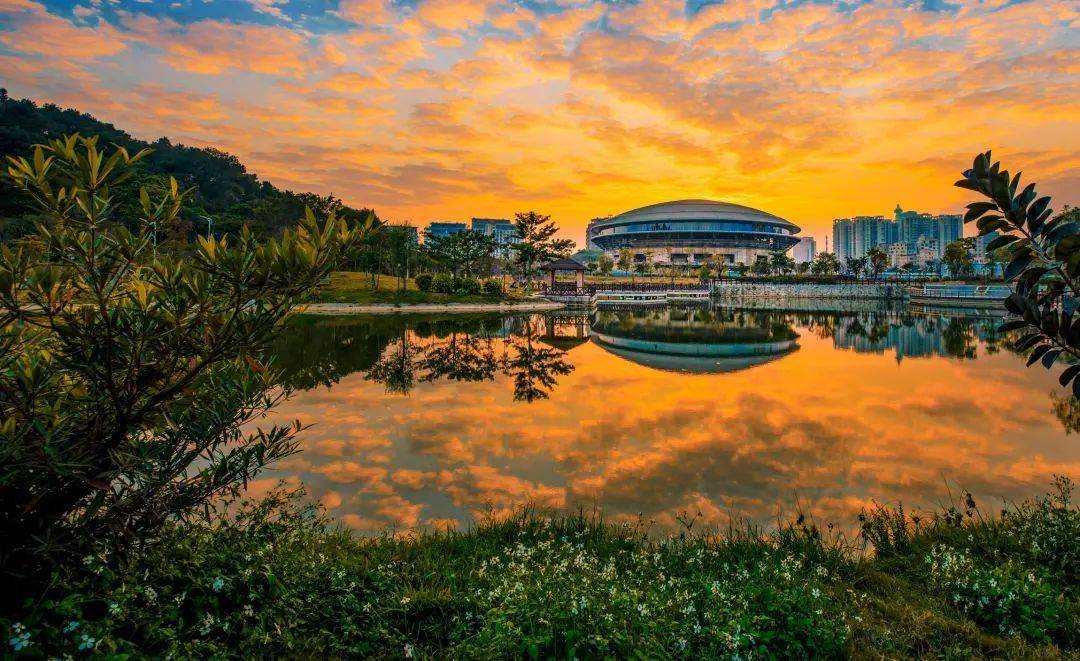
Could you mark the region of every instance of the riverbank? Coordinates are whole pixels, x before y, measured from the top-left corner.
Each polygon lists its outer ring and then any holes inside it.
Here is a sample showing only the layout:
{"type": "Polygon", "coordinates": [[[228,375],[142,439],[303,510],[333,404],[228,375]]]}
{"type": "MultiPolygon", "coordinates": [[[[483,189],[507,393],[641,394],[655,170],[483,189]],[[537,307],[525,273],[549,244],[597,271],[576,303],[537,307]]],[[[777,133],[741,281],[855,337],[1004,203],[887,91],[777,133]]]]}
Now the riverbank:
{"type": "Polygon", "coordinates": [[[298,657],[613,658],[820,657],[1053,657],[1076,652],[1079,643],[1080,512],[1069,499],[1071,484],[1060,478],[1049,495],[997,514],[980,512],[966,494],[954,507],[934,515],[912,516],[901,509],[876,508],[861,515],[863,547],[834,536],[801,515],[771,535],[735,525],[722,534],[703,534],[698,518],[684,519],[684,534],[657,538],[644,521],[616,526],[591,516],[549,516],[531,509],[460,532],[445,530],[357,539],[293,499],[278,495],[207,524],[173,522],[134,559],[118,558],[111,549],[94,549],[54,577],[47,594],[0,618],[6,640],[36,656],[86,653],[185,658],[272,656],[298,657]]]}
{"type": "Polygon", "coordinates": [[[710,290],[712,297],[727,302],[739,302],[760,299],[807,299],[882,300],[901,301],[908,297],[904,286],[894,283],[839,283],[833,284],[797,283],[742,282],[735,280],[713,281],[710,290]]]}
{"type": "Polygon", "coordinates": [[[510,312],[530,312],[558,310],[564,308],[565,304],[541,300],[523,300],[492,303],[454,303],[378,304],[326,303],[312,303],[299,306],[296,313],[314,315],[400,314],[455,313],[510,312]]]}

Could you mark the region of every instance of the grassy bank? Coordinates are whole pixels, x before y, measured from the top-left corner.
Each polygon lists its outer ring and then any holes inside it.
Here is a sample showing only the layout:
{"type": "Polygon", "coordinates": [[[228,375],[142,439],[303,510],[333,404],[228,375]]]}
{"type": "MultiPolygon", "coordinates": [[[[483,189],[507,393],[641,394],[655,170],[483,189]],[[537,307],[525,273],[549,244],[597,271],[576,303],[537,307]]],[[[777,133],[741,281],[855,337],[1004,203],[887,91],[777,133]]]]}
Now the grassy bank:
{"type": "Polygon", "coordinates": [[[413,279],[407,279],[405,289],[400,289],[400,281],[396,278],[384,275],[376,275],[376,287],[372,288],[371,274],[358,272],[336,272],[331,275],[330,282],[320,288],[312,302],[321,303],[345,303],[361,305],[380,304],[402,305],[464,303],[498,303],[508,301],[521,300],[508,293],[502,295],[476,294],[450,294],[420,291],[413,279]]]}
{"type": "Polygon", "coordinates": [[[550,518],[534,511],[469,530],[358,540],[330,525],[313,510],[278,496],[210,524],[173,524],[136,559],[126,561],[104,552],[91,553],[58,576],[47,594],[1,622],[13,647],[37,656],[113,652],[190,657],[212,656],[557,657],[874,656],[946,655],[1052,656],[1077,650],[1080,513],[1069,500],[1070,485],[1062,479],[1046,497],[985,518],[970,502],[935,517],[913,518],[898,509],[879,509],[861,517],[870,554],[827,536],[800,519],[767,536],[744,528],[717,537],[694,533],[657,539],[642,526],[610,525],[584,515],[550,518]]]}

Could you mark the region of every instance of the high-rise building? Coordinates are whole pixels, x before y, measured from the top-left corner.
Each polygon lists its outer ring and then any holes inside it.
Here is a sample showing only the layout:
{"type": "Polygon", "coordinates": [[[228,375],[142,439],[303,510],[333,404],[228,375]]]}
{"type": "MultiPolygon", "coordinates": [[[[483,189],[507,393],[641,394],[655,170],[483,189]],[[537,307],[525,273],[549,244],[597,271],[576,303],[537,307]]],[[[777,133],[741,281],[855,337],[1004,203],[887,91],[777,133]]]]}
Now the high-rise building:
{"type": "Polygon", "coordinates": [[[793,258],[797,264],[809,262],[813,261],[817,253],[815,237],[801,237],[799,241],[793,248],[793,258]]]}
{"type": "Polygon", "coordinates": [[[431,222],[428,226],[426,230],[427,235],[434,238],[442,238],[462,232],[467,229],[466,224],[462,222],[431,222]]]}
{"type": "Polygon", "coordinates": [[[837,219],[833,221],[833,252],[842,265],[848,257],[855,257],[854,242],[854,222],[850,219],[837,219]]]}
{"type": "Polygon", "coordinates": [[[520,240],[512,222],[506,219],[472,218],[471,223],[472,231],[484,234],[493,238],[497,246],[496,251],[500,257],[509,257],[511,253],[511,246],[520,240]]]}

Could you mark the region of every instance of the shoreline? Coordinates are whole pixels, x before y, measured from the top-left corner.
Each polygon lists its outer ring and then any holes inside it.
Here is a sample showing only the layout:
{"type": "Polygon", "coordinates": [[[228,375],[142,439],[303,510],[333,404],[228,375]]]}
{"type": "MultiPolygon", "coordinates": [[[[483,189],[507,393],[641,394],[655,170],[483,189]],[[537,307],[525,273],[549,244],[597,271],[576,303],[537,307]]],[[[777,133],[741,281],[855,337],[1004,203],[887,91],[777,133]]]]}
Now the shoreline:
{"type": "Polygon", "coordinates": [[[303,304],[296,307],[295,314],[324,315],[387,314],[432,313],[442,312],[457,313],[492,312],[530,312],[559,310],[564,308],[565,304],[547,301],[517,303],[442,303],[420,304],[387,304],[317,303],[303,304]]]}

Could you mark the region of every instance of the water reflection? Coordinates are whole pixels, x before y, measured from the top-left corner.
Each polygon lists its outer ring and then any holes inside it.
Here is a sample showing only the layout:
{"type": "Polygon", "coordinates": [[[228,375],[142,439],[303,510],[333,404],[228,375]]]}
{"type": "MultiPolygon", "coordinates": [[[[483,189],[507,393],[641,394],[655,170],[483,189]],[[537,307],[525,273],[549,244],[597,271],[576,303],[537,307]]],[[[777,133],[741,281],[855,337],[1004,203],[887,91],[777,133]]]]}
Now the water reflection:
{"type": "MultiPolygon", "coordinates": [[[[445,380],[463,382],[492,381],[500,374],[512,377],[515,400],[529,402],[545,398],[556,385],[558,376],[569,374],[574,367],[563,359],[568,338],[558,335],[559,316],[486,317],[457,316],[443,319],[420,319],[412,323],[402,318],[299,318],[271,349],[291,388],[308,389],[317,385],[330,386],[351,372],[361,372],[366,380],[382,384],[389,394],[408,394],[417,384],[445,380]]],[[[578,327],[577,342],[586,341],[584,316],[576,315],[568,319],[578,327]]]]}
{"type": "Polygon", "coordinates": [[[1056,383],[1051,372],[1026,368],[995,332],[997,321],[978,314],[944,314],[843,303],[828,312],[791,304],[739,309],[703,306],[655,309],[603,309],[591,315],[426,318],[296,318],[273,350],[288,385],[300,390],[274,415],[316,424],[306,435],[305,450],[281,466],[285,476],[302,481],[346,524],[363,530],[462,521],[491,509],[502,510],[529,500],[557,507],[600,505],[614,520],[643,513],[669,526],[678,510],[700,510],[717,525],[733,514],[766,522],[798,497],[821,518],[851,523],[859,506],[873,499],[933,506],[945,492],[945,479],[987,498],[1021,498],[1041,491],[1053,471],[1078,475],[1080,451],[1058,420],[1076,420],[1075,408],[1048,401],[1056,383]],[[716,353],[788,342],[788,350],[735,356],[716,353]],[[735,370],[713,369],[717,361],[764,358],[735,370]],[[609,340],[645,343],[628,350],[609,340]]]}
{"type": "Polygon", "coordinates": [[[699,373],[736,371],[775,360],[797,349],[797,336],[787,315],[774,311],[744,310],[696,305],[697,306],[644,308],[638,306],[601,308],[595,313],[591,328],[592,338],[610,353],[639,364],[658,369],[699,373]]]}

